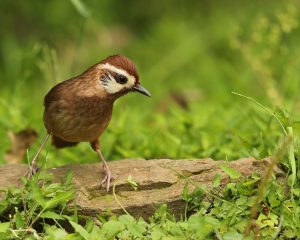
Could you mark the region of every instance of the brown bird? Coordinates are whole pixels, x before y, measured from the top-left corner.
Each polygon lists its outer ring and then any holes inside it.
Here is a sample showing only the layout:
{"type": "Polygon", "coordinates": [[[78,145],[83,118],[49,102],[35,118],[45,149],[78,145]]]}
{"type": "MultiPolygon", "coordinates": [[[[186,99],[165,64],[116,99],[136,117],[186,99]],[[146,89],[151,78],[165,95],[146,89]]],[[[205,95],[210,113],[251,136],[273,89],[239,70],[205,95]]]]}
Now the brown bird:
{"type": "Polygon", "coordinates": [[[52,136],[52,144],[57,148],[63,148],[77,145],[80,142],[89,142],[94,151],[96,151],[103,164],[105,176],[101,183],[109,191],[110,184],[112,177],[110,170],[100,150],[99,137],[107,127],[111,119],[114,101],[129,92],[135,91],[150,97],[152,95],[140,84],[139,77],[135,64],[131,60],[124,56],[118,55],[114,55],[108,57],[89,68],[80,75],[60,83],[53,87],[45,97],[44,102],[45,109],[44,114],[44,124],[47,130],[47,135],[33,159],[28,174],[30,177],[37,172],[37,166],[36,161],[40,153],[50,136],[52,136]]]}

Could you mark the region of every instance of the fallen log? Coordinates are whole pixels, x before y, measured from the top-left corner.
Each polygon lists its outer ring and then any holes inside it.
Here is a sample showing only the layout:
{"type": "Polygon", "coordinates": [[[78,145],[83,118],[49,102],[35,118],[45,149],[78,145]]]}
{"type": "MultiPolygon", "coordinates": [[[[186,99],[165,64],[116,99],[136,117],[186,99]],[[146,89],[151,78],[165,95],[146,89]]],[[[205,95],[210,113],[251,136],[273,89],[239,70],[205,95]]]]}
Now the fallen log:
{"type": "MultiPolygon", "coordinates": [[[[147,160],[137,159],[124,160],[109,162],[110,168],[114,176],[115,192],[118,199],[130,214],[136,217],[140,216],[146,219],[151,216],[158,206],[164,203],[168,205],[168,210],[177,217],[183,214],[185,205],[184,201],[180,198],[187,178],[191,180],[196,184],[203,185],[209,190],[216,173],[222,174],[221,186],[224,186],[230,179],[219,166],[226,161],[215,161],[211,159],[178,160],[162,159],[147,160]],[[136,191],[128,184],[127,180],[129,175],[138,183],[138,187],[136,191]]],[[[78,208],[79,213],[86,216],[94,216],[108,211],[114,214],[122,214],[123,210],[110,191],[108,194],[100,185],[103,174],[102,166],[99,162],[92,164],[76,164],[50,169],[48,170],[53,176],[54,181],[60,181],[66,174],[69,169],[73,172],[73,182],[75,186],[76,193],[74,201],[78,208]]],[[[22,164],[9,164],[0,166],[0,189],[10,186],[16,186],[21,183],[17,180],[27,171],[27,166],[22,164]]],[[[257,160],[252,158],[245,158],[234,161],[226,162],[229,166],[237,170],[243,176],[250,176],[254,171],[262,175],[270,159],[257,160]]],[[[280,170],[275,168],[275,173],[279,174],[280,170]]]]}

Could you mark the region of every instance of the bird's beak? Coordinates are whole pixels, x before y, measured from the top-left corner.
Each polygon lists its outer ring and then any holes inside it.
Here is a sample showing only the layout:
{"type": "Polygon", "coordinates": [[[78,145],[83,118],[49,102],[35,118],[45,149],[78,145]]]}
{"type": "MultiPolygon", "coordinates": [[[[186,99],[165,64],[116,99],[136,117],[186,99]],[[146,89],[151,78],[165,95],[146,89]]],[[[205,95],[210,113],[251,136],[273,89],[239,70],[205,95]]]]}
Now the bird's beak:
{"type": "Polygon", "coordinates": [[[146,96],[151,97],[151,95],[149,91],[139,84],[135,85],[133,88],[132,86],[132,91],[135,91],[140,93],[146,96]]]}

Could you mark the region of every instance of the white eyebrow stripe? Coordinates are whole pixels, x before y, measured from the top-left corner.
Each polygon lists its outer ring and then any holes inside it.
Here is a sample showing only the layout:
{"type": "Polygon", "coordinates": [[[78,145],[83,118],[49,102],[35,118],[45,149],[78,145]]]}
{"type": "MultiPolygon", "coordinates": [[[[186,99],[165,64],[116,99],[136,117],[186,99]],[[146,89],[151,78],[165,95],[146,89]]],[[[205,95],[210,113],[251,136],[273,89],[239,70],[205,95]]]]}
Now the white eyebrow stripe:
{"type": "Polygon", "coordinates": [[[100,69],[105,69],[118,74],[126,76],[128,80],[126,84],[119,84],[109,72],[108,75],[111,79],[111,81],[108,81],[107,84],[102,84],[106,91],[110,93],[115,93],[120,91],[125,88],[129,89],[129,88],[133,87],[136,81],[135,77],[127,73],[125,70],[121,69],[118,68],[108,63],[104,63],[106,64],[99,64],[98,67],[100,69]]]}
{"type": "Polygon", "coordinates": [[[123,75],[127,77],[127,78],[129,77],[133,77],[133,76],[129,74],[125,71],[122,69],[116,67],[108,63],[104,63],[106,64],[100,64],[99,67],[100,69],[104,69],[112,71],[121,75],[123,75]]]}

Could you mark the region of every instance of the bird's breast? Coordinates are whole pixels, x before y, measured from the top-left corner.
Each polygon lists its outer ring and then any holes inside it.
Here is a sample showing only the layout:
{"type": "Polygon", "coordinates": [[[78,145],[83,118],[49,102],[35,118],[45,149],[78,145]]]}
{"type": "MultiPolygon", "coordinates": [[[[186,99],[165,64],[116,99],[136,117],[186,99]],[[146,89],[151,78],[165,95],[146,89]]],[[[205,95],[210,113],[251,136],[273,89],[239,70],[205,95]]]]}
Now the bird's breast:
{"type": "Polygon", "coordinates": [[[53,102],[45,109],[44,120],[47,130],[52,134],[58,136],[67,141],[75,142],[90,141],[97,139],[107,127],[110,121],[112,113],[113,103],[96,97],[79,97],[70,101],[70,99],[62,99],[53,102]]]}

